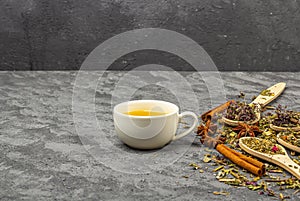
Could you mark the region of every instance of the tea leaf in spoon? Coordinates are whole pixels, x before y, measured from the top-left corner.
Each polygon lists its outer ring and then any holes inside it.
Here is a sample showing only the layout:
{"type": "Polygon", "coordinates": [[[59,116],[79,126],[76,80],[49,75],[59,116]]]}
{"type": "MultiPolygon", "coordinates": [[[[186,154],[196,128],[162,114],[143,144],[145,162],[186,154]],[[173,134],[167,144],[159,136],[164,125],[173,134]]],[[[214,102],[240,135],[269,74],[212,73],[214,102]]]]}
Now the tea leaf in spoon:
{"type": "Polygon", "coordinates": [[[285,153],[280,146],[269,140],[257,138],[246,138],[241,141],[245,144],[245,145],[251,149],[262,153],[274,155],[275,154],[282,154],[284,155],[285,153]]]}
{"type": "Polygon", "coordinates": [[[260,95],[265,96],[273,96],[276,95],[272,92],[271,91],[271,90],[266,89],[266,90],[261,91],[260,95]]]}

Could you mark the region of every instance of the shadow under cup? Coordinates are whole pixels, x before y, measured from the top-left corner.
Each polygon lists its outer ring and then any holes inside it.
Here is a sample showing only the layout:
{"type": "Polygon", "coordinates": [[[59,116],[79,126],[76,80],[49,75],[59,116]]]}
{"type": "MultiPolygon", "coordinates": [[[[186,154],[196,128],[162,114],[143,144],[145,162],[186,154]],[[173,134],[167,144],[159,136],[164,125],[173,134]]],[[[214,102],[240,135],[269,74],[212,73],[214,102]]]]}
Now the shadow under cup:
{"type": "MultiPolygon", "coordinates": [[[[119,139],[129,146],[134,148],[143,149],[154,149],[162,147],[173,140],[178,139],[183,136],[187,134],[187,132],[179,135],[175,135],[181,115],[179,115],[179,109],[175,104],[164,101],[156,100],[136,100],[122,103],[115,106],[113,111],[114,125],[119,139]],[[149,115],[131,115],[131,111],[149,111],[149,115]],[[152,112],[153,113],[159,114],[151,117],[152,112]]],[[[195,114],[187,112],[188,114],[197,118],[195,114]]],[[[193,127],[197,126],[195,120],[193,127]]],[[[190,131],[194,128],[190,129],[190,131]]]]}

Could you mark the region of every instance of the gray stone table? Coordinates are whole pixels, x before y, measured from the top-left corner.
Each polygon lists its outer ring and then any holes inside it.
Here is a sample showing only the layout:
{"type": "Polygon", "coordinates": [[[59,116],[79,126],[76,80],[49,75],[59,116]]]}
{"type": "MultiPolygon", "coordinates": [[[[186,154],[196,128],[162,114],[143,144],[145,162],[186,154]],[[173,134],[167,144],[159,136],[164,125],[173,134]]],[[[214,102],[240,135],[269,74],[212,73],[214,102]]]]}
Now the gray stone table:
{"type": "MultiPolygon", "coordinates": [[[[261,90],[278,82],[286,81],[287,87],[283,94],[271,104],[284,104],[295,110],[300,110],[300,73],[244,72],[202,72],[180,72],[164,71],[142,72],[121,72],[117,71],[101,72],[55,72],[0,72],[0,106],[1,110],[0,123],[0,200],[218,200],[272,200],[276,199],[242,187],[237,188],[218,182],[211,164],[202,162],[203,156],[208,153],[194,133],[187,136],[158,150],[146,151],[133,150],[120,142],[115,135],[112,118],[112,108],[116,103],[132,99],[159,99],[169,101],[179,105],[180,111],[191,110],[199,115],[210,108],[227,100],[236,98],[240,91],[246,92],[246,100],[251,100],[252,96],[257,95],[261,90]],[[198,163],[204,170],[203,174],[194,170],[188,164],[193,162],[198,163]],[[230,195],[214,195],[213,191],[227,191],[230,195]]],[[[300,200],[300,195],[293,195],[294,190],[285,190],[282,194],[291,196],[291,200],[300,200]]],[[[180,130],[185,128],[188,124],[180,124],[180,130]]]]}

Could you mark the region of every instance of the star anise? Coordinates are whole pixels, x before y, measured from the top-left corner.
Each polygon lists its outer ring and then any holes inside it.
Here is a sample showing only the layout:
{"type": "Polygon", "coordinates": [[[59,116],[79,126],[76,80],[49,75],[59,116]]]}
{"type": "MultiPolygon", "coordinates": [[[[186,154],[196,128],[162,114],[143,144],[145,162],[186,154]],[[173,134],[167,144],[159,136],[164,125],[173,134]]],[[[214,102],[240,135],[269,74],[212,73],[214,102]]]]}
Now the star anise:
{"type": "Polygon", "coordinates": [[[249,136],[253,137],[257,136],[255,134],[255,132],[261,133],[262,132],[258,126],[256,125],[249,125],[245,123],[239,123],[239,125],[231,130],[238,131],[240,132],[238,133],[237,138],[238,138],[249,135],[249,136]]]}
{"type": "Polygon", "coordinates": [[[215,124],[208,125],[200,124],[202,125],[198,126],[197,134],[200,136],[210,135],[211,134],[215,133],[217,129],[217,125],[215,124]]]}

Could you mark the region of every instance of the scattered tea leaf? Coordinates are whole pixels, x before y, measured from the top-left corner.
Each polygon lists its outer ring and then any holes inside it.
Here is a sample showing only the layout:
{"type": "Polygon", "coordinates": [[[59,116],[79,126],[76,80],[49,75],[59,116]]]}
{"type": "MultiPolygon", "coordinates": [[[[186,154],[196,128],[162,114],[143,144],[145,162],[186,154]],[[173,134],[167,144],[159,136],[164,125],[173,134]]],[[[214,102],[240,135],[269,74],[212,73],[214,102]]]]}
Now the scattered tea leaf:
{"type": "Polygon", "coordinates": [[[265,106],[266,109],[271,110],[275,110],[275,107],[273,106],[267,106],[269,105],[265,106]]]}
{"type": "Polygon", "coordinates": [[[273,173],[283,173],[283,170],[279,169],[274,169],[272,170],[268,170],[268,172],[273,173]]]}
{"type": "Polygon", "coordinates": [[[216,178],[219,179],[223,178],[228,174],[224,171],[219,171],[217,174],[216,178]]]}
{"type": "Polygon", "coordinates": [[[230,193],[225,191],[217,192],[219,191],[214,191],[213,194],[218,195],[227,195],[225,196],[230,195],[230,193]]]}
{"type": "Polygon", "coordinates": [[[240,95],[239,93],[238,98],[245,98],[245,93],[241,91],[240,90],[240,95]]]}
{"type": "Polygon", "coordinates": [[[205,155],[203,159],[203,162],[208,163],[212,160],[211,159],[208,155],[205,155]]]}
{"type": "Polygon", "coordinates": [[[191,166],[196,170],[201,168],[201,166],[195,163],[190,163],[189,166],[191,166]]]}
{"type": "Polygon", "coordinates": [[[217,179],[221,182],[233,182],[237,180],[234,178],[219,178],[221,179],[217,179]]]}
{"type": "Polygon", "coordinates": [[[282,193],[280,193],[279,196],[279,197],[282,201],[284,197],[282,193]]]}
{"type": "Polygon", "coordinates": [[[255,181],[257,181],[261,179],[260,177],[256,177],[252,180],[255,181]]]}
{"type": "Polygon", "coordinates": [[[216,172],[224,168],[224,166],[220,166],[216,168],[212,171],[215,172],[216,172]]]}

